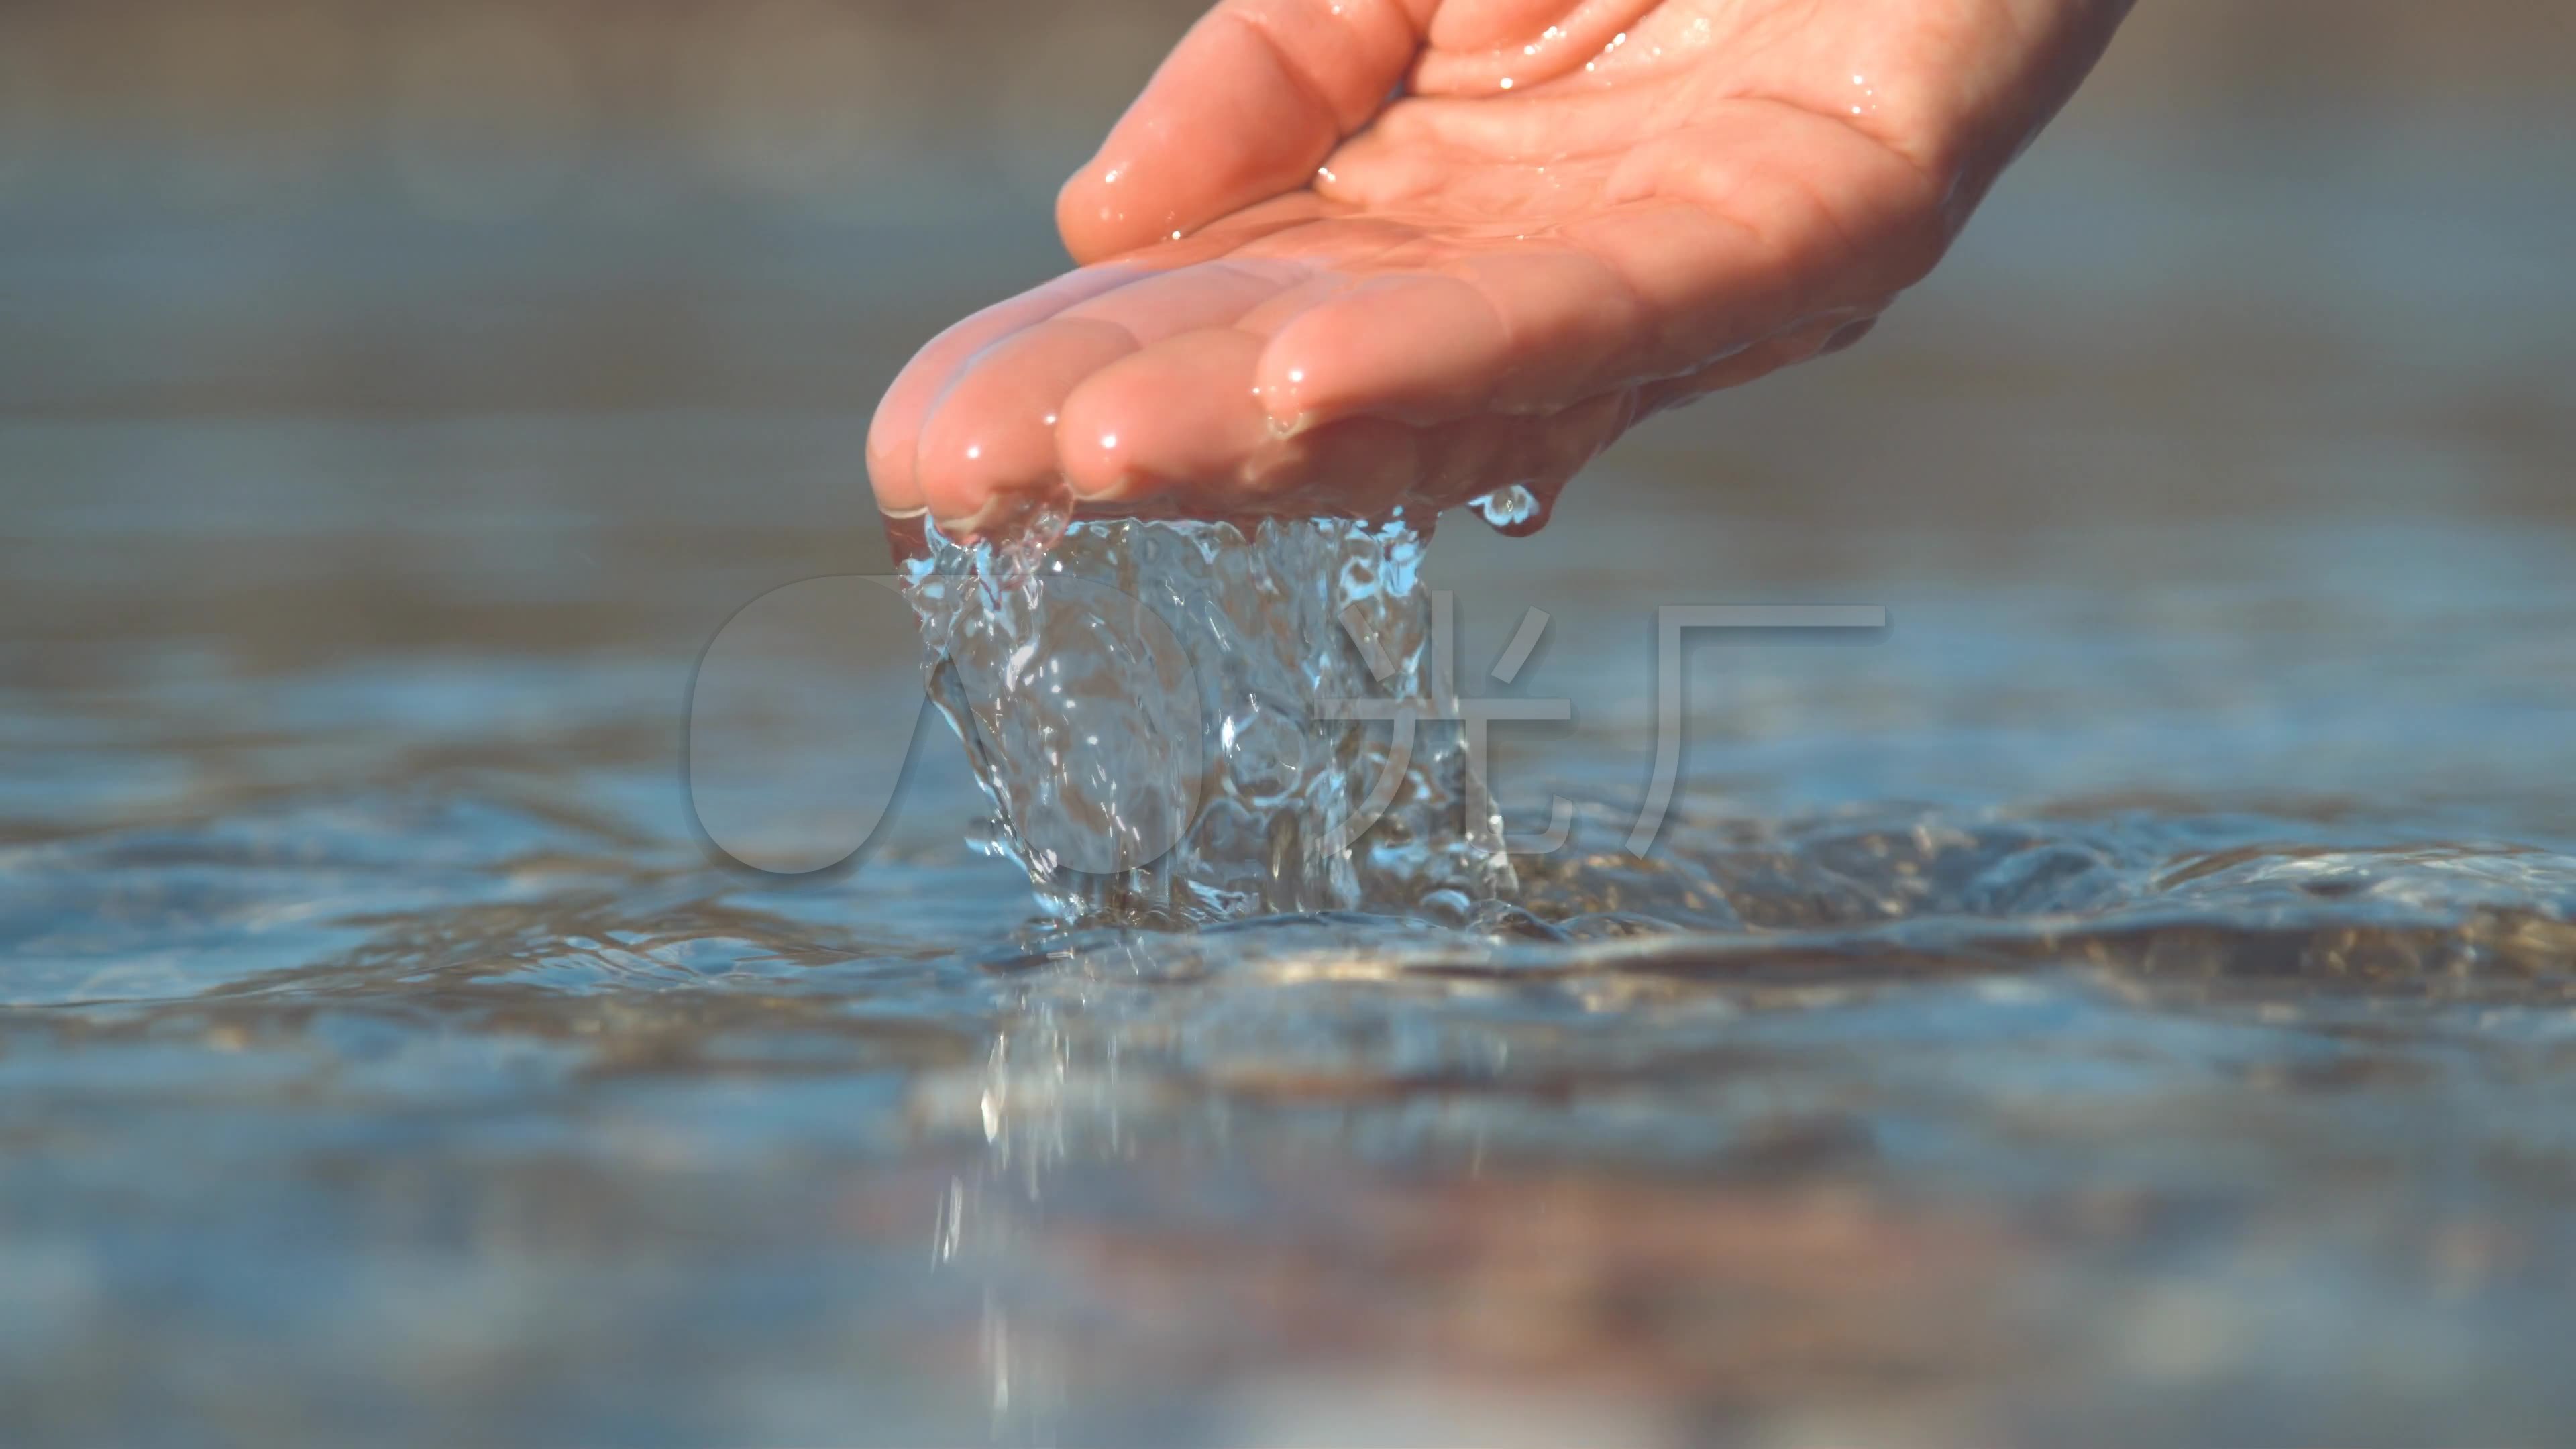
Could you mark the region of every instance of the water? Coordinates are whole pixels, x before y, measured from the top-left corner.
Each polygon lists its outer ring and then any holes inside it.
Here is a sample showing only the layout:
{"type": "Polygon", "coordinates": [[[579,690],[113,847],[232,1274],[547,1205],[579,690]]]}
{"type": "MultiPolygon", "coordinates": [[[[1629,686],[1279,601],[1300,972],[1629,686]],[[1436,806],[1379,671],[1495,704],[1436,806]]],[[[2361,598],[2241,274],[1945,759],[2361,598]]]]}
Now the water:
{"type": "MultiPolygon", "coordinates": [[[[1726,970],[1805,949],[1786,933],[1821,932],[1828,952],[1919,951],[1929,958],[2115,961],[2132,970],[2359,978],[2447,991],[2487,977],[2554,979],[2576,946],[2576,860],[2533,845],[2378,833],[2269,839],[2278,824],[2122,809],[2106,820],[1882,807],[1782,823],[1719,816],[1669,825],[1652,789],[1632,807],[1556,796],[1549,833],[1507,848],[1483,778],[1482,742],[1428,723],[1466,718],[1456,682],[1454,598],[1422,583],[1429,534],[1399,516],[1379,523],[1334,518],[1237,524],[1055,519],[1039,531],[961,547],[929,529],[904,585],[925,631],[927,684],[995,811],[983,839],[1030,875],[1039,906],[1063,927],[1271,924],[1309,951],[1301,914],[1369,912],[1383,919],[1325,935],[1332,949],[1388,957],[1384,971],[1726,970]],[[1572,952],[1521,945],[1643,938],[1632,948],[1572,952]],[[1408,932],[1407,922],[1469,928],[1466,939],[1408,932]]],[[[1506,653],[1525,660],[1550,617],[1533,610],[1506,653]]],[[[1118,949],[1164,954],[1166,946],[1110,934],[1118,949]]]]}
{"type": "Polygon", "coordinates": [[[1429,532],[1398,512],[1380,521],[1333,518],[1226,523],[1067,519],[962,546],[927,528],[904,579],[925,636],[927,689],[961,740],[994,813],[996,851],[1028,871],[1041,904],[1065,923],[1186,924],[1368,906],[1409,912],[1431,898],[1469,902],[1509,898],[1516,886],[1495,810],[1459,719],[1446,600],[1434,600],[1419,578],[1429,532]]]}
{"type": "MultiPolygon", "coordinates": [[[[2249,147],[2163,149],[2075,132],[2032,159],[1937,282],[1852,355],[1653,426],[1586,474],[1533,539],[1450,519],[1420,569],[1453,602],[1460,698],[1569,704],[1565,720],[1497,721],[1486,761],[1507,832],[1533,836],[1573,801],[1565,852],[1514,858],[1516,909],[1351,901],[1184,930],[1069,925],[1032,905],[1026,873],[960,841],[981,800],[947,727],[927,718],[892,822],[855,862],[805,878],[761,877],[715,857],[688,812],[682,711],[698,654],[737,608],[797,578],[891,571],[855,480],[860,398],[948,311],[1046,265],[989,232],[855,233],[686,216],[441,235],[357,203],[274,224],[47,213],[5,234],[0,813],[0,1422],[12,1443],[344,1439],[426,1442],[2063,1442],[2117,1421],[2139,1442],[2547,1440],[2576,1406],[2559,1368],[2576,1278],[2576,736],[2567,209],[2515,173],[2387,147],[2347,171],[2249,147]],[[1731,604],[1884,606],[1885,629],[1688,638],[1679,789],[1644,861],[1624,849],[1655,769],[1657,610],[1731,604]]],[[[782,780],[828,778],[832,735],[783,700],[772,725],[782,780]]],[[[912,686],[918,638],[863,639],[869,692],[912,686]]]]}

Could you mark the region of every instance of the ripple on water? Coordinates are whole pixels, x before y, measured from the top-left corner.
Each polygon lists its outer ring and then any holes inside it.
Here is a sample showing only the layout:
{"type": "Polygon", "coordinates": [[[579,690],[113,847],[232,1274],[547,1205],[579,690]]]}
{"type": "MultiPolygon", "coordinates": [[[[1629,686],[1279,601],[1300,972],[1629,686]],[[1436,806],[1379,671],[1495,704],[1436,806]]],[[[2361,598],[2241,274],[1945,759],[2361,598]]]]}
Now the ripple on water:
{"type": "MultiPolygon", "coordinates": [[[[1068,934],[1045,948],[1056,960],[1085,953],[1083,928],[1310,918],[1323,911],[1378,923],[1330,945],[1344,972],[1602,970],[1678,975],[1844,975],[2069,961],[2214,977],[2273,975],[2387,983],[2558,978],[2576,951],[2576,865],[2563,855],[2509,844],[2305,838],[2302,827],[2131,814],[2103,820],[1991,819],[1895,810],[1811,822],[1683,821],[1649,857],[1624,849],[1621,811],[1589,801],[1561,849],[1511,857],[1465,736],[1435,723],[1458,714],[1454,677],[1421,568],[1428,532],[1395,520],[1076,521],[1048,546],[953,544],[933,531],[908,583],[925,631],[930,686],[998,811],[984,839],[1027,871],[1042,908],[1068,934]]],[[[1499,528],[1544,521],[1536,495],[1511,488],[1476,505],[1499,528]]]]}

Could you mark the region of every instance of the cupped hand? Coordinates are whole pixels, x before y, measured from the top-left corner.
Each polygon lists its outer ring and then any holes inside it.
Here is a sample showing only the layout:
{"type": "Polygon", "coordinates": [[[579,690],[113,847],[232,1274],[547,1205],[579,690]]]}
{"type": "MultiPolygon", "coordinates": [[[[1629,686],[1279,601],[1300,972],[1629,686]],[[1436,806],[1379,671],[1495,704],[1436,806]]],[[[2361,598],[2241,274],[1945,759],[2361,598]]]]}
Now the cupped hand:
{"type": "Polygon", "coordinates": [[[1520,483],[1547,497],[1621,432],[1651,412],[1846,344],[1937,260],[1994,178],[2080,82],[2128,6],[2123,0],[1223,0],[1188,33],[1058,203],[1059,230],[1080,269],[959,323],[921,349],[880,403],[867,448],[879,507],[972,533],[1068,486],[1086,511],[1198,514],[1379,512],[1403,501],[1444,505],[1520,483]]]}

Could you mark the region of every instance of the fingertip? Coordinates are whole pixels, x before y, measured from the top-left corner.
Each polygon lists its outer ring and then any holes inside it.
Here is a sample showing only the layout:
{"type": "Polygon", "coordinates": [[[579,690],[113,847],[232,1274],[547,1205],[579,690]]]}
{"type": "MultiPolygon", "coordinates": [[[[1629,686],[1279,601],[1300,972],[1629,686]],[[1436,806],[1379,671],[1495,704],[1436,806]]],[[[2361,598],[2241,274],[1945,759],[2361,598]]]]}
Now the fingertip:
{"type": "Polygon", "coordinates": [[[1136,349],[1134,340],[1123,329],[1099,321],[1056,318],[997,342],[969,362],[930,407],[915,454],[919,500],[942,523],[970,522],[983,516],[999,498],[1032,492],[1057,476],[1056,428],[1064,400],[1085,378],[1136,349]]]}
{"type": "Polygon", "coordinates": [[[1129,284],[1143,274],[1132,270],[1097,268],[1066,274],[1032,291],[985,308],[941,331],[914,354],[884,393],[871,420],[865,451],[866,468],[879,508],[893,517],[920,510],[926,504],[917,461],[922,431],[930,414],[959,375],[999,341],[1047,320],[1059,312],[1129,284]]]}
{"type": "Polygon", "coordinates": [[[879,511],[891,517],[904,517],[920,512],[923,503],[913,464],[918,435],[918,418],[897,418],[899,400],[890,393],[879,405],[871,421],[865,449],[865,465],[874,500],[879,511]]]}
{"type": "Polygon", "coordinates": [[[1306,410],[1305,401],[1309,394],[1315,348],[1300,339],[1292,346],[1283,346],[1276,339],[1266,350],[1257,366],[1253,394],[1271,425],[1284,431],[1302,430],[1317,420],[1306,410]]]}
{"type": "Polygon", "coordinates": [[[1160,240],[1177,238],[1180,233],[1171,207],[1153,208],[1139,196],[1132,165],[1113,158],[1106,148],[1060,186],[1055,205],[1055,217],[1059,235],[1071,257],[1079,264],[1087,265],[1160,240]]]}
{"type": "Polygon", "coordinates": [[[1112,368],[1078,386],[1066,400],[1055,428],[1056,452],[1066,484],[1080,500],[1096,502],[1112,501],[1132,494],[1137,481],[1133,476],[1134,437],[1126,428],[1125,400],[1121,389],[1101,387],[1112,368]]]}
{"type": "Polygon", "coordinates": [[[1304,186],[1335,144],[1375,115],[1413,57],[1419,37],[1412,13],[1390,0],[1228,0],[1213,7],[1184,35],[1093,158],[1058,193],[1056,223],[1069,252],[1086,262],[1132,250],[1304,186]]]}

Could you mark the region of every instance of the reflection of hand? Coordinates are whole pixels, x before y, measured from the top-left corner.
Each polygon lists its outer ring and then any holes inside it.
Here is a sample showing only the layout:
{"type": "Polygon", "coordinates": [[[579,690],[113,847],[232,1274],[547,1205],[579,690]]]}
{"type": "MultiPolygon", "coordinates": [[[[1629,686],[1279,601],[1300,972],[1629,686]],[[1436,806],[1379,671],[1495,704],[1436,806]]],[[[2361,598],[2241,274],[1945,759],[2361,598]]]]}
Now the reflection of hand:
{"type": "Polygon", "coordinates": [[[1923,277],[2002,168],[2073,89],[2109,39],[2125,0],[1225,0],[1192,29],[1059,202],[1059,228],[1082,269],[967,319],[922,349],[880,404],[867,455],[880,507],[971,528],[1060,477],[1101,511],[1368,512],[1414,497],[1444,504],[1519,482],[1548,493],[1643,415],[1855,340],[1900,289],[1923,277]]]}

